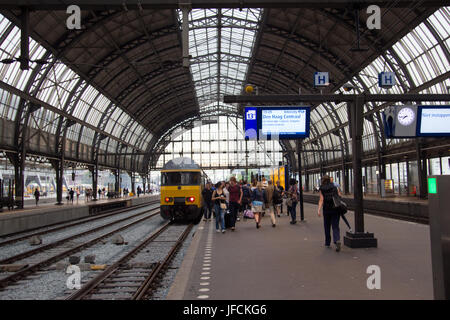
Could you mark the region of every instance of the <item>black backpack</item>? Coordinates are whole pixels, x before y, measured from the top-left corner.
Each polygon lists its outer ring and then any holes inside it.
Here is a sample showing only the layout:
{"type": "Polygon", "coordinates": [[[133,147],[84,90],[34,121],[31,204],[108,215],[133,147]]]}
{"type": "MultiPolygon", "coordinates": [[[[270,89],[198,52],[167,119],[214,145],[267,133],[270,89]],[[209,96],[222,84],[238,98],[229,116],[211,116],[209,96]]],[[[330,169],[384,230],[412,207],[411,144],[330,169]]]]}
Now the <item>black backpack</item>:
{"type": "Polygon", "coordinates": [[[245,185],[242,189],[243,195],[243,199],[249,200],[251,197],[250,191],[248,187],[246,186],[245,185]]]}
{"type": "Polygon", "coordinates": [[[278,189],[278,188],[275,187],[274,189],[273,196],[273,202],[276,204],[280,203],[282,201],[280,201],[281,199],[281,195],[278,189]]]}

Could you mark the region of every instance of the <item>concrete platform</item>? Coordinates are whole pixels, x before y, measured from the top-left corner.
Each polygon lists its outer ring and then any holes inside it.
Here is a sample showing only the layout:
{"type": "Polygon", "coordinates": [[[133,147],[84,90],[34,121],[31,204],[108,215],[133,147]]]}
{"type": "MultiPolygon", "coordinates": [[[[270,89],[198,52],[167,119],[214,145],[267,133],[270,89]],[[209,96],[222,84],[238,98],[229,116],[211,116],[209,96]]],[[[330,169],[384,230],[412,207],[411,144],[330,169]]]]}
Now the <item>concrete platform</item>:
{"type": "Polygon", "coordinates": [[[131,197],[107,200],[109,199],[104,199],[97,201],[86,202],[83,200],[76,201],[75,199],[73,204],[65,202],[63,205],[55,205],[55,203],[34,205],[35,206],[29,206],[23,209],[7,210],[0,212],[0,237],[8,234],[20,232],[52,224],[83,218],[92,215],[95,208],[102,205],[113,205],[124,202],[123,207],[132,206],[149,202],[159,199],[159,195],[143,195],[139,197],[131,197]]]}
{"type": "MultiPolygon", "coordinates": [[[[285,215],[278,219],[276,228],[272,228],[269,217],[265,216],[262,220],[262,228],[256,230],[254,220],[239,221],[235,232],[228,230],[225,234],[215,233],[215,221],[201,222],[181,267],[166,299],[209,299],[216,300],[257,299],[278,300],[330,299],[433,299],[431,256],[429,230],[427,225],[369,215],[365,215],[366,231],[374,232],[380,247],[368,249],[353,249],[343,246],[340,253],[324,247],[323,220],[317,216],[317,205],[305,204],[305,216],[306,222],[289,225],[289,218],[285,215]],[[381,289],[368,290],[366,282],[370,275],[365,272],[370,265],[378,265],[381,270],[381,289]]],[[[341,220],[341,238],[347,229],[341,220]]],[[[353,226],[353,213],[349,212],[347,216],[353,226]]]]}

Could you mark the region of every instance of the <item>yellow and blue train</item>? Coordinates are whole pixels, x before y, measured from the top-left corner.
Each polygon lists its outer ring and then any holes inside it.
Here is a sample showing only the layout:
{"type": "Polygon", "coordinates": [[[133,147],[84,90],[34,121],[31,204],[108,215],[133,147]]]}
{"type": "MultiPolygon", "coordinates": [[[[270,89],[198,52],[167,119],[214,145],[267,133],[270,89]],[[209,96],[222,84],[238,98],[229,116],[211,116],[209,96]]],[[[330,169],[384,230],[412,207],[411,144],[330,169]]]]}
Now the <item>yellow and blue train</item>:
{"type": "Polygon", "coordinates": [[[160,213],[162,218],[166,220],[179,221],[192,221],[196,223],[200,221],[202,216],[202,203],[203,205],[202,193],[205,183],[206,177],[199,165],[189,158],[182,157],[171,160],[164,165],[161,171],[161,184],[160,213]]]}

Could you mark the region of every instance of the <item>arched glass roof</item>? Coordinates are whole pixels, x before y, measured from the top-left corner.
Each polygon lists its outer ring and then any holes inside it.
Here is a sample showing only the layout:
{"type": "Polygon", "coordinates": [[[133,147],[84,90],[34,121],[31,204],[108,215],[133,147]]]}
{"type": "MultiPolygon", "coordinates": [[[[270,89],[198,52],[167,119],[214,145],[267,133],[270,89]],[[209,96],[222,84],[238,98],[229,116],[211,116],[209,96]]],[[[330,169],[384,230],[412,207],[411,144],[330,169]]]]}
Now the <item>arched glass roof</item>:
{"type": "MultiPolygon", "coordinates": [[[[31,129],[30,150],[55,155],[58,151],[51,135],[61,135],[62,115],[73,116],[79,123],[66,126],[68,143],[65,151],[67,157],[92,163],[94,154],[101,154],[99,161],[106,165],[145,171],[148,164],[156,160],[151,156],[164,150],[171,132],[178,127],[210,115],[233,116],[240,112],[238,106],[223,104],[223,96],[240,94],[246,82],[255,85],[261,94],[310,93],[320,92],[312,86],[312,74],[317,71],[330,71],[331,85],[324,92],[346,94],[341,87],[347,82],[353,83],[357,92],[384,93],[377,86],[378,72],[394,71],[399,84],[391,89],[391,93],[448,93],[450,64],[449,44],[450,16],[448,7],[435,8],[417,2],[406,8],[393,5],[383,8],[382,31],[372,31],[361,26],[361,46],[368,50],[356,52],[355,11],[342,8],[195,9],[189,13],[190,68],[182,68],[181,27],[181,13],[176,10],[126,10],[116,9],[102,12],[82,11],[84,30],[69,32],[65,27],[66,13],[58,11],[34,11],[30,13],[30,60],[46,60],[46,64],[30,63],[30,71],[21,71],[17,62],[0,64],[0,80],[56,109],[42,108],[32,113],[28,125],[31,129]],[[121,158],[106,154],[128,153],[121,158]],[[136,157],[127,154],[140,151],[136,157]]],[[[335,151],[303,154],[307,165],[313,167],[352,154],[346,104],[327,103],[313,106],[311,136],[304,141],[305,149],[340,149],[335,151]]],[[[369,103],[364,106],[365,119],[363,143],[365,153],[376,153],[412,143],[405,139],[385,139],[381,114],[387,103],[369,103]]],[[[19,10],[4,10],[0,19],[0,61],[20,56],[19,10]]],[[[0,119],[13,128],[22,115],[24,100],[14,93],[0,89],[0,119]]],[[[5,132],[9,148],[14,148],[14,129],[5,132]]],[[[294,149],[294,140],[282,146],[294,149]]],[[[364,26],[365,15],[360,16],[360,25],[364,26]]]]}
{"type": "MultiPolygon", "coordinates": [[[[48,51],[34,40],[30,38],[30,60],[44,59],[49,62],[44,65],[34,62],[30,64],[30,70],[22,71],[19,63],[4,64],[0,66],[0,75],[2,81],[23,91],[27,91],[27,86],[31,85],[33,96],[42,101],[56,108],[67,112],[76,118],[98,128],[106,112],[111,116],[107,120],[107,125],[101,129],[110,135],[126,142],[130,150],[145,151],[153,135],[146,129],[138,123],[101,93],[85,81],[81,81],[80,76],[68,66],[59,60],[55,59],[48,51]],[[37,79],[32,79],[34,72],[39,72],[43,75],[37,79]],[[70,99],[76,102],[69,109],[70,99]],[[77,88],[81,89],[74,93],[77,88]],[[126,134],[122,135],[125,130],[126,134]]],[[[8,19],[0,15],[1,40],[0,47],[0,60],[17,58],[20,54],[20,29],[13,25],[8,19]]],[[[32,114],[29,126],[52,134],[56,134],[59,115],[44,108],[40,109],[32,114]]],[[[1,102],[0,107],[0,117],[10,121],[16,121],[20,101],[19,97],[4,90],[0,89],[1,102]]],[[[83,150],[83,145],[91,147],[94,143],[95,131],[77,124],[68,128],[67,138],[74,143],[80,143],[79,149],[83,150]]],[[[113,139],[108,139],[100,144],[100,152],[114,152],[118,142],[113,139]]],[[[93,161],[87,151],[79,160],[93,161]]],[[[48,151],[54,151],[54,146],[49,146],[48,151]]]]}

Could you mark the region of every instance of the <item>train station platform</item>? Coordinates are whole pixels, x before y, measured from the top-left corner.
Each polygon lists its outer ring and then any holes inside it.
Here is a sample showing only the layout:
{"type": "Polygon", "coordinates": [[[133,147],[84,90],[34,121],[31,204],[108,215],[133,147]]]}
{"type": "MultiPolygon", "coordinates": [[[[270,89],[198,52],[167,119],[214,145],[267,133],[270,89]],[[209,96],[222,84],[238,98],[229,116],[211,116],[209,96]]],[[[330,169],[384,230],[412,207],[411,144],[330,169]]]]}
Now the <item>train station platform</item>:
{"type": "MultiPolygon", "coordinates": [[[[323,218],[317,217],[317,205],[305,204],[305,222],[299,222],[294,225],[289,224],[290,219],[285,215],[277,219],[277,226],[273,228],[267,215],[262,220],[262,228],[256,229],[254,220],[250,220],[237,222],[236,231],[227,230],[225,234],[215,232],[215,221],[201,222],[181,267],[166,299],[254,300],[353,299],[433,299],[433,287],[429,230],[428,225],[365,214],[366,231],[374,232],[378,242],[378,248],[362,249],[352,249],[343,245],[340,252],[324,247],[323,218]],[[372,265],[379,266],[381,274],[381,289],[368,290],[367,280],[371,274],[367,274],[367,268],[372,265]]],[[[353,227],[353,212],[348,212],[347,217],[353,227]]],[[[341,220],[341,238],[347,228],[341,220]]]]}
{"type": "Polygon", "coordinates": [[[100,213],[104,211],[124,207],[128,207],[150,202],[159,198],[159,194],[150,195],[145,193],[145,195],[113,199],[104,199],[86,202],[81,198],[78,202],[75,198],[73,204],[64,200],[63,205],[56,205],[56,199],[50,203],[46,203],[37,205],[29,205],[22,209],[9,210],[3,207],[3,212],[0,212],[0,236],[4,236],[10,234],[29,230],[57,223],[65,222],[86,217],[92,215],[100,213]]]}

